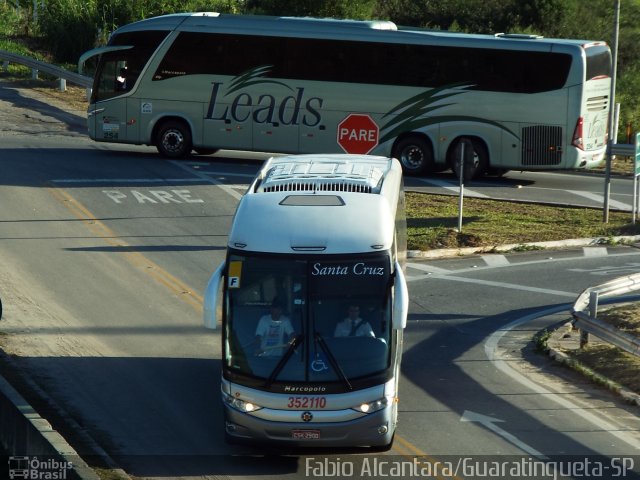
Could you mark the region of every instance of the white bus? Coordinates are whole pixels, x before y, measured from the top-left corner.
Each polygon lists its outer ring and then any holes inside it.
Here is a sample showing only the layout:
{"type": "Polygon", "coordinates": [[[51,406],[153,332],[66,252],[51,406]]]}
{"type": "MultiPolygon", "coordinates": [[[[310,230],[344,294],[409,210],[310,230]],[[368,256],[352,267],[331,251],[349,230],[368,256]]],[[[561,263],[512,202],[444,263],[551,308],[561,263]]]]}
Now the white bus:
{"type": "Polygon", "coordinates": [[[108,45],[85,53],[79,63],[99,54],[88,114],[89,136],[98,141],[155,145],[164,157],[181,157],[193,152],[205,154],[224,149],[288,153],[354,153],[397,157],[407,175],[457,168],[455,151],[461,140],[471,140],[475,154],[469,175],[476,177],[486,172],[501,173],[509,169],[524,170],[590,168],[600,164],[605,154],[611,80],[611,52],[605,42],[552,39],[513,34],[477,35],[397,28],[392,22],[231,15],[203,13],[160,16],[123,26],[112,33],[108,45]]]}
{"type": "Polygon", "coordinates": [[[238,205],[229,236],[226,259],[212,276],[205,291],[204,310],[205,327],[216,328],[218,306],[222,304],[222,389],[226,437],[228,442],[281,442],[296,446],[362,446],[380,449],[391,448],[397,420],[397,395],[403,335],[408,313],[408,291],[403,271],[406,255],[406,225],[402,171],[397,160],[372,155],[320,154],[273,157],[267,161],[238,205]]]}

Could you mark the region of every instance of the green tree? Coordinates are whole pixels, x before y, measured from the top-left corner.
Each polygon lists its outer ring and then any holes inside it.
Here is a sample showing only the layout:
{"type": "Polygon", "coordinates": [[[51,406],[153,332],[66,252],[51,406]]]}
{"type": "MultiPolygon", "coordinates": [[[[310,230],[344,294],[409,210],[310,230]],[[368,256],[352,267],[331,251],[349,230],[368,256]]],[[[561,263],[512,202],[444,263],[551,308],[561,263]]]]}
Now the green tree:
{"type": "Polygon", "coordinates": [[[39,17],[39,28],[47,49],[51,52],[58,61],[75,62],[83,52],[94,47],[95,40],[98,27],[95,14],[95,2],[91,0],[63,0],[56,2],[48,2],[39,17]]]}
{"type": "Polygon", "coordinates": [[[339,18],[362,19],[371,19],[373,15],[378,0],[328,0],[324,1],[310,0],[246,0],[246,9],[251,12],[269,15],[306,16],[339,18]]]}

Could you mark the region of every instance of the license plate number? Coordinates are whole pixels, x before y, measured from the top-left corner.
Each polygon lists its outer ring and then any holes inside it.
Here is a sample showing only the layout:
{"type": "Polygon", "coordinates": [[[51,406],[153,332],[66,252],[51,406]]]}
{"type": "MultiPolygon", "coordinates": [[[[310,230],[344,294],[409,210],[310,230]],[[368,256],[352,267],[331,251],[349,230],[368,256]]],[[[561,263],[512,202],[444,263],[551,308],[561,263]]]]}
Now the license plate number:
{"type": "Polygon", "coordinates": [[[320,430],[292,430],[292,438],[299,440],[309,440],[320,439],[320,430]]]}

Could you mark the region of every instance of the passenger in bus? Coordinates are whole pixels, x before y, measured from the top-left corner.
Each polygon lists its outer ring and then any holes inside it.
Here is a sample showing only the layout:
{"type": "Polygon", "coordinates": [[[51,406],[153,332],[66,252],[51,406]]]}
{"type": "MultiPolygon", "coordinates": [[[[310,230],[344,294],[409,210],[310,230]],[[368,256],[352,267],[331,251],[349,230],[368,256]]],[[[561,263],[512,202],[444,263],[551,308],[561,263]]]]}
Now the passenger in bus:
{"type": "Polygon", "coordinates": [[[351,303],[348,308],[348,316],[342,321],[337,324],[334,333],[334,337],[362,336],[371,337],[376,337],[370,324],[359,317],[360,311],[359,306],[351,303]]]}
{"type": "Polygon", "coordinates": [[[117,76],[116,81],[116,89],[119,91],[125,91],[127,88],[127,69],[125,68],[121,68],[120,70],[120,74],[117,76]]]}
{"type": "Polygon", "coordinates": [[[270,314],[262,316],[259,320],[256,330],[255,337],[255,343],[257,347],[255,354],[263,356],[279,356],[283,355],[285,348],[292,339],[294,335],[294,330],[289,318],[283,315],[282,303],[278,299],[274,299],[270,309],[270,314]]]}

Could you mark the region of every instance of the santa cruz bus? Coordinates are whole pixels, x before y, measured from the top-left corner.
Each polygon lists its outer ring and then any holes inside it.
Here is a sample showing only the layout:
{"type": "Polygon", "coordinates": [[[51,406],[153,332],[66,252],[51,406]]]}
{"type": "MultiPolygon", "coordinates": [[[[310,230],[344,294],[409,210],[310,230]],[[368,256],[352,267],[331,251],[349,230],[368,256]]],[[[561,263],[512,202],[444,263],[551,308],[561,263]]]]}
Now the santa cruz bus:
{"type": "Polygon", "coordinates": [[[204,154],[226,149],[288,153],[351,153],[390,156],[399,159],[406,174],[421,174],[457,167],[455,149],[462,140],[472,141],[475,155],[469,175],[516,170],[591,168],[601,163],[605,152],[611,80],[611,52],[604,42],[554,39],[512,34],[476,35],[398,28],[391,22],[252,16],[201,13],[168,15],[131,23],[112,32],[107,46],[84,53],[80,65],[94,55],[98,58],[88,113],[89,136],[97,141],[155,145],[164,157],[181,157],[193,152],[204,154]]]}
{"type": "Polygon", "coordinates": [[[397,396],[403,335],[408,313],[408,291],[403,271],[406,255],[406,224],[401,166],[397,160],[371,155],[328,154],[272,157],[262,168],[237,207],[228,239],[227,258],[212,276],[205,291],[204,318],[206,327],[215,328],[220,304],[222,331],[222,388],[226,439],[231,442],[285,442],[297,446],[364,446],[384,449],[391,448],[397,419],[397,396]]]}

